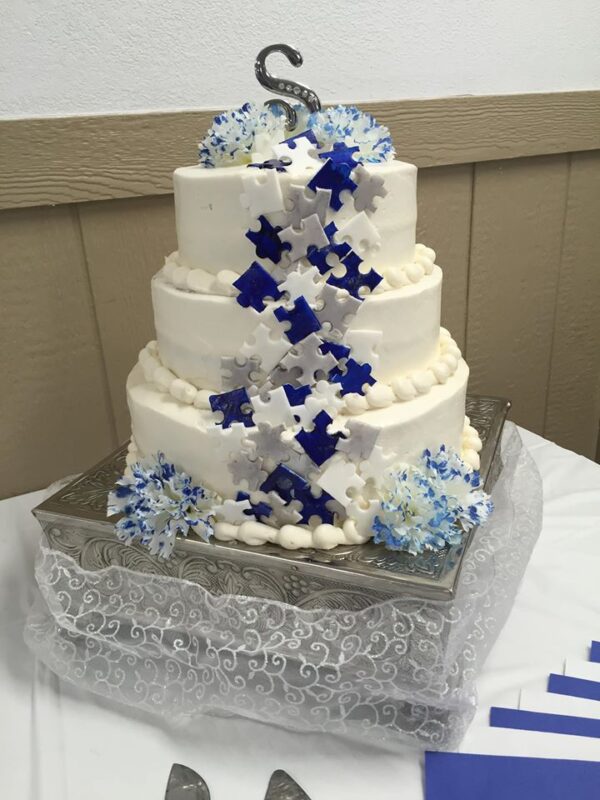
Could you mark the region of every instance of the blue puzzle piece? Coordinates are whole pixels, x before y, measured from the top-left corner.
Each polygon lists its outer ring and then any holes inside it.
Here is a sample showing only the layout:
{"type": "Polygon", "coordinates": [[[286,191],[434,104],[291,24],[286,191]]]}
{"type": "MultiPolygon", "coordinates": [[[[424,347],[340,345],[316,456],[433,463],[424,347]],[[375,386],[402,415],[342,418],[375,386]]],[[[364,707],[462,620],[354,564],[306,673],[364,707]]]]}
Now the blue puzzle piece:
{"type": "Polygon", "coordinates": [[[359,162],[352,155],[360,150],[358,146],[351,147],[347,147],[345,143],[341,142],[334,142],[332,151],[319,153],[319,158],[324,159],[330,159],[338,170],[346,177],[350,174],[353,169],[358,166],[359,162]]]}
{"type": "Polygon", "coordinates": [[[333,268],[327,261],[327,257],[330,253],[334,254],[341,260],[351,252],[351,246],[345,242],[339,244],[334,242],[334,236],[337,231],[337,227],[334,222],[330,222],[323,230],[331,243],[323,248],[318,249],[313,246],[308,249],[307,258],[311,264],[317,267],[320,273],[324,274],[333,268]]]}
{"type": "Polygon", "coordinates": [[[328,378],[331,383],[339,383],[341,387],[341,395],[352,393],[356,393],[364,395],[363,387],[365,383],[371,385],[377,383],[371,374],[371,365],[358,362],[354,358],[349,358],[346,362],[343,370],[336,366],[329,373],[328,378]]]}
{"type": "Polygon", "coordinates": [[[339,361],[350,356],[351,349],[343,344],[335,342],[325,341],[320,347],[321,352],[324,354],[331,353],[339,361]]]}
{"type": "Polygon", "coordinates": [[[223,414],[223,421],[216,423],[227,429],[235,422],[241,422],[247,427],[253,426],[253,420],[249,397],[245,388],[241,387],[224,393],[209,396],[209,401],[213,412],[221,411],[223,414]],[[242,406],[247,406],[246,411],[242,406]]]}
{"type": "Polygon", "coordinates": [[[311,386],[302,385],[298,387],[294,387],[290,384],[284,384],[283,386],[288,402],[291,407],[296,406],[303,405],[305,400],[311,393],[311,386]]]}
{"type": "Polygon", "coordinates": [[[326,503],[333,499],[328,493],[324,492],[318,497],[314,497],[311,491],[309,483],[302,477],[281,463],[269,475],[262,484],[260,488],[265,492],[275,491],[286,504],[297,500],[301,506],[298,512],[302,515],[299,522],[307,524],[313,516],[318,516],[324,524],[333,522],[333,513],[327,508],[326,503]]]}
{"type": "Polygon", "coordinates": [[[312,130],[306,130],[294,136],[290,137],[286,139],[281,142],[283,144],[287,144],[289,148],[293,150],[296,148],[296,141],[299,139],[304,138],[308,140],[316,147],[318,147],[318,142],[316,136],[312,130]]]}
{"type": "Polygon", "coordinates": [[[314,428],[312,431],[301,430],[294,436],[314,463],[320,466],[332,456],[336,448],[337,442],[342,437],[341,433],[329,434],[327,429],[333,420],[326,411],[322,410],[313,420],[314,428]]]}
{"type": "Polygon", "coordinates": [[[281,307],[275,309],[274,313],[277,319],[281,322],[289,322],[291,327],[285,332],[288,339],[293,345],[307,337],[310,333],[320,331],[321,324],[304,297],[300,296],[294,301],[293,309],[288,309],[281,307]]]}
{"type": "Polygon", "coordinates": [[[357,184],[347,175],[342,170],[337,169],[333,161],[329,158],[320,169],[307,184],[308,188],[316,192],[317,188],[331,190],[330,207],[336,211],[340,209],[342,205],[340,197],[340,193],[346,189],[352,192],[357,188],[357,184]]]}
{"type": "Polygon", "coordinates": [[[232,285],[240,291],[236,299],[239,304],[244,307],[250,306],[260,313],[265,307],[264,299],[269,298],[275,300],[279,299],[283,295],[278,289],[277,283],[273,278],[259,263],[253,262],[250,266],[232,285]]]}
{"type": "Polygon", "coordinates": [[[279,238],[278,233],[283,229],[279,226],[272,226],[265,216],[261,214],[258,218],[261,227],[258,231],[248,230],[245,235],[252,243],[255,247],[257,257],[265,259],[269,259],[276,264],[280,262],[283,251],[290,249],[291,245],[287,242],[282,242],[279,238]]]}
{"type": "Polygon", "coordinates": [[[382,276],[378,273],[371,269],[366,273],[361,272],[359,268],[363,260],[352,250],[343,258],[342,262],[346,270],[344,275],[338,277],[331,275],[327,278],[327,282],[336,287],[347,290],[351,295],[359,299],[364,299],[358,292],[363,287],[368,287],[371,291],[382,281],[382,276]]]}
{"type": "Polygon", "coordinates": [[[253,163],[246,165],[249,167],[261,169],[274,169],[278,172],[283,172],[287,171],[287,167],[292,163],[290,158],[287,155],[282,157],[277,159],[278,158],[269,159],[263,162],[257,163],[253,163]]]}
{"type": "Polygon", "coordinates": [[[236,496],[236,501],[247,500],[252,508],[244,510],[244,514],[248,516],[253,516],[258,520],[262,517],[269,517],[272,512],[272,507],[267,503],[263,501],[256,503],[252,503],[249,493],[239,491],[236,496]]]}

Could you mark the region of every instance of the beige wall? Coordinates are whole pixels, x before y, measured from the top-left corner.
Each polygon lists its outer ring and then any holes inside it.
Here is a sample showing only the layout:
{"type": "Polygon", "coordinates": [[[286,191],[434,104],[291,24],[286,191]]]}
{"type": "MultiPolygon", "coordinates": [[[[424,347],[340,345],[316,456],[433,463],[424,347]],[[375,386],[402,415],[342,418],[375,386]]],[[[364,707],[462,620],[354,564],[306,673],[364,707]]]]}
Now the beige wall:
{"type": "MultiPolygon", "coordinates": [[[[194,161],[194,142],[207,125],[210,112],[0,122],[0,273],[0,375],[0,497],[40,487],[60,476],[87,467],[129,435],[123,384],[140,348],[153,334],[148,280],[176,244],[170,174],[175,165],[194,161]]],[[[471,392],[505,395],[513,400],[513,420],[588,457],[597,457],[600,399],[600,92],[401,102],[370,106],[390,126],[401,156],[420,165],[418,239],[434,247],[444,271],[443,324],[451,329],[471,365],[471,392]]]]}

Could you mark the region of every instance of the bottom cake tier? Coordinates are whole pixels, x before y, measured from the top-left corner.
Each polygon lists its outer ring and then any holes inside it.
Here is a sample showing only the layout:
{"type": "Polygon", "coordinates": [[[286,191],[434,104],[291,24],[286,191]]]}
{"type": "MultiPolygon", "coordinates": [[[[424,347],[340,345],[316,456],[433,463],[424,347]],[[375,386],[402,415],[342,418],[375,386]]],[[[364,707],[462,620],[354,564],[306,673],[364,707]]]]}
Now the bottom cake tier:
{"type": "MultiPolygon", "coordinates": [[[[225,499],[235,498],[243,487],[236,483],[230,469],[230,462],[250,428],[238,424],[225,431],[216,425],[211,411],[180,402],[145,379],[142,368],[138,364],[130,373],[127,383],[127,394],[132,423],[132,449],[129,460],[151,457],[160,452],[195,481],[215,491],[225,499]]],[[[481,445],[478,436],[465,417],[465,402],[469,371],[466,363],[461,359],[455,372],[444,384],[435,385],[426,393],[411,400],[365,411],[359,415],[360,424],[376,430],[378,446],[363,468],[364,473],[376,478],[391,462],[416,463],[426,447],[434,451],[443,444],[462,454],[470,464],[477,460],[477,452],[481,445]]],[[[362,501],[362,512],[345,519],[344,510],[340,507],[334,524],[299,525],[281,515],[279,523],[274,525],[250,520],[235,524],[220,521],[215,527],[215,538],[226,541],[238,540],[254,546],[272,541],[290,549],[305,547],[329,548],[341,544],[358,544],[370,538],[373,509],[367,498],[362,501]]]]}

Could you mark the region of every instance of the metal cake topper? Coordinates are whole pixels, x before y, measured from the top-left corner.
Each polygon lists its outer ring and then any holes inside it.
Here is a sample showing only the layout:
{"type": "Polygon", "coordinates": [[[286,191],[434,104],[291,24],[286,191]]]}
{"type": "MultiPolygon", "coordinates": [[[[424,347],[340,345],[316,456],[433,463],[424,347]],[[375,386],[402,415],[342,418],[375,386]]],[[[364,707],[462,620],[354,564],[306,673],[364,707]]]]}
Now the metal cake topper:
{"type": "MultiPolygon", "coordinates": [[[[266,66],[266,59],[271,53],[278,52],[283,54],[293,67],[300,67],[303,62],[303,57],[297,49],[284,43],[280,43],[267,46],[260,51],[255,60],[255,73],[258,81],[266,89],[276,94],[296,99],[306,105],[310,112],[321,110],[321,103],[315,92],[308,87],[292,80],[276,77],[269,72],[266,66]]],[[[297,124],[297,114],[292,105],[283,100],[271,99],[264,103],[269,106],[278,105],[282,107],[287,119],[286,126],[289,131],[293,130],[297,124]]]]}

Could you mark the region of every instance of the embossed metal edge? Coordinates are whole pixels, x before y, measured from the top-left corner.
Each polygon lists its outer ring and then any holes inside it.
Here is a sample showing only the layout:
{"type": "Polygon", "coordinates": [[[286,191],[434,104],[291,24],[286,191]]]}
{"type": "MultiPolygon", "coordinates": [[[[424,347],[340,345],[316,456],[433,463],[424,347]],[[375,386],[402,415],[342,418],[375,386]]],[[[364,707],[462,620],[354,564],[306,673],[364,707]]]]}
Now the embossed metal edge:
{"type": "MultiPolygon", "coordinates": [[[[330,551],[287,551],[273,546],[249,547],[239,543],[204,542],[200,540],[181,537],[177,544],[177,549],[192,555],[210,556],[216,559],[226,557],[249,566],[297,570],[301,564],[302,573],[331,583],[333,588],[336,583],[352,581],[353,585],[377,592],[405,594],[431,599],[447,600],[453,598],[464,557],[477,529],[468,533],[459,546],[445,553],[444,558],[454,560],[438,579],[409,572],[391,572],[360,559],[366,552],[381,549],[371,543],[347,548],[340,547],[330,551]]],[[[72,502],[77,496],[76,488],[85,486],[90,477],[114,478],[123,471],[126,446],[122,445],[93,467],[36,507],[33,512],[43,526],[51,521],[55,524],[64,519],[79,520],[87,536],[114,536],[111,520],[80,502],[72,502]]],[[[468,396],[468,402],[475,426],[480,422],[484,441],[481,456],[483,481],[486,485],[497,452],[502,430],[510,405],[506,399],[484,396],[468,396]]],[[[108,479],[104,484],[95,486],[96,491],[108,492],[112,481],[108,479]]]]}

